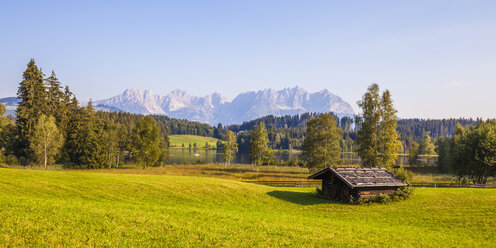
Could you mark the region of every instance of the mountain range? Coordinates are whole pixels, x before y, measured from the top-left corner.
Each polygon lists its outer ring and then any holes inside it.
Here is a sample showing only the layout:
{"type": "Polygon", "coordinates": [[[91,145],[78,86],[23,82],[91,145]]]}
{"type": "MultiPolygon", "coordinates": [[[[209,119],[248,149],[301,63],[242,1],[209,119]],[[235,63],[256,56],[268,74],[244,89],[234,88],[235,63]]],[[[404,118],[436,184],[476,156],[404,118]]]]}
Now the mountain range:
{"type": "Polygon", "coordinates": [[[110,107],[133,113],[167,115],[173,118],[185,119],[193,121],[197,121],[214,125],[218,123],[227,124],[237,124],[263,116],[272,115],[278,116],[299,114],[307,112],[333,112],[339,116],[346,116],[355,115],[351,105],[327,90],[311,93],[297,86],[293,88],[287,88],[280,90],[268,89],[241,93],[230,102],[218,93],[214,93],[203,97],[193,96],[182,90],[175,90],[164,96],[156,95],[149,90],[137,89],[127,89],[121,94],[107,99],[94,101],[94,106],[105,107],[110,107]]]}
{"type": "MultiPolygon", "coordinates": [[[[156,95],[149,90],[137,89],[126,89],[122,94],[106,99],[94,101],[93,104],[97,110],[112,111],[121,111],[147,115],[151,114],[166,115],[172,118],[185,119],[215,125],[220,122],[225,125],[232,124],[239,124],[243,122],[269,115],[282,116],[313,112],[319,113],[332,112],[340,117],[354,115],[354,111],[346,101],[326,90],[310,93],[306,90],[297,86],[293,88],[286,88],[281,90],[267,89],[242,93],[236,96],[233,100],[229,101],[218,93],[209,94],[203,97],[193,96],[184,91],[177,89],[164,96],[156,95]]],[[[14,114],[19,99],[13,97],[0,99],[7,107],[7,114],[14,114]]]]}

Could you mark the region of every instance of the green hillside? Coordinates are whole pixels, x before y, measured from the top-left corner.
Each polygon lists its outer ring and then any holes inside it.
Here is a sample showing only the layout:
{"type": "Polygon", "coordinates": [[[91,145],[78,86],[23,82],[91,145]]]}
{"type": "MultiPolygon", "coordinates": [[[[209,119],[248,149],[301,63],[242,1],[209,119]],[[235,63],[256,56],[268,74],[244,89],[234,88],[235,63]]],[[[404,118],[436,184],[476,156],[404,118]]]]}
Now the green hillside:
{"type": "Polygon", "coordinates": [[[174,176],[119,174],[110,174],[94,172],[54,171],[41,171],[18,169],[0,169],[0,245],[5,246],[26,247],[63,246],[67,247],[90,246],[125,247],[276,247],[281,246],[302,247],[490,247],[496,243],[496,189],[418,189],[416,195],[410,200],[388,204],[354,205],[331,203],[315,197],[313,188],[276,188],[222,179],[174,176]]]}
{"type": "Polygon", "coordinates": [[[198,148],[204,148],[206,143],[207,142],[208,142],[210,147],[215,148],[217,143],[218,139],[210,137],[206,137],[193,135],[169,135],[170,145],[172,147],[182,147],[183,143],[187,149],[190,143],[193,147],[193,144],[196,143],[198,148]]]}

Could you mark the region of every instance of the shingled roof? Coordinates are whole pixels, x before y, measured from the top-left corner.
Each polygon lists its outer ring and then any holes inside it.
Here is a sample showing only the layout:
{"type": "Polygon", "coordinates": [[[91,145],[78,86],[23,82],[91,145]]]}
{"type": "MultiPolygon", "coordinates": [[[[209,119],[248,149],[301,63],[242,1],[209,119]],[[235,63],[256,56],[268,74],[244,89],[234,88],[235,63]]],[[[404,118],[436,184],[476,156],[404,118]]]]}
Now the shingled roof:
{"type": "Polygon", "coordinates": [[[341,180],[351,188],[372,187],[392,186],[395,187],[407,186],[408,184],[403,181],[399,179],[390,172],[384,168],[380,168],[376,167],[375,168],[357,167],[342,167],[334,168],[330,167],[322,170],[308,177],[310,179],[322,179],[326,174],[331,173],[341,180]]]}

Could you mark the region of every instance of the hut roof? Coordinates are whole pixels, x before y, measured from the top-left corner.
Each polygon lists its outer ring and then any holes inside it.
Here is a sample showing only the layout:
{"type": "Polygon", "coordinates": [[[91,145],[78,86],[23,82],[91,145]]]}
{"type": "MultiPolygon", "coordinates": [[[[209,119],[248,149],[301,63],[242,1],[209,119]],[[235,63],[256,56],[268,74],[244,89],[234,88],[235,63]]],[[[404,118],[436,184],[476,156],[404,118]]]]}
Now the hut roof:
{"type": "Polygon", "coordinates": [[[342,167],[334,168],[330,167],[322,170],[308,177],[310,179],[321,179],[330,173],[331,173],[341,180],[347,185],[351,188],[372,187],[376,187],[391,186],[396,187],[407,186],[408,184],[403,181],[399,179],[390,172],[384,168],[380,168],[376,167],[372,168],[358,167],[342,167]]]}

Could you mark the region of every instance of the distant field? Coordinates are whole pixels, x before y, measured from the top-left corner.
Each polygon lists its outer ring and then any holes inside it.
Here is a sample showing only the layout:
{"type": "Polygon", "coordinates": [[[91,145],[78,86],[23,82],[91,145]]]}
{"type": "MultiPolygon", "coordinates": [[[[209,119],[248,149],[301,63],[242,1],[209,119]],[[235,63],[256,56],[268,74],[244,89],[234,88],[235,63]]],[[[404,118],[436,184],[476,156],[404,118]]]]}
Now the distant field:
{"type": "Polygon", "coordinates": [[[190,143],[193,146],[194,143],[196,143],[198,148],[204,148],[206,143],[207,142],[208,142],[210,147],[215,148],[217,143],[218,139],[210,137],[206,137],[193,135],[169,135],[170,145],[172,147],[180,147],[184,144],[185,148],[188,148],[190,143]]]}
{"type": "Polygon", "coordinates": [[[130,247],[295,247],[493,247],[496,241],[496,189],[417,189],[414,197],[406,201],[388,204],[352,205],[332,203],[316,197],[312,188],[277,188],[214,178],[153,175],[113,174],[94,172],[54,171],[41,171],[21,169],[0,169],[0,245],[8,247],[50,247],[54,246],[75,247],[85,246],[130,247]]]}

